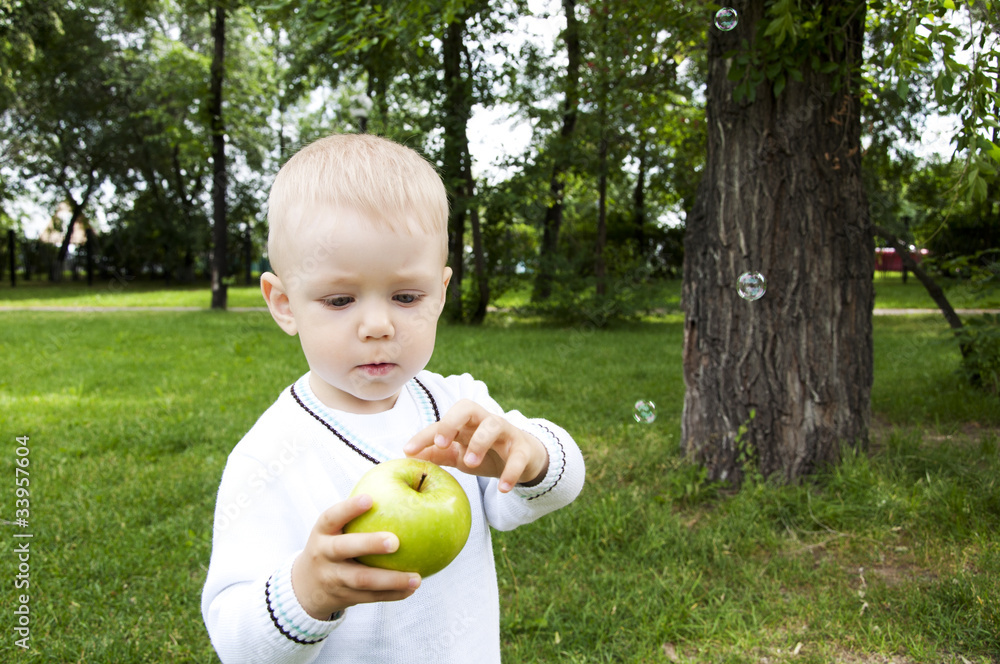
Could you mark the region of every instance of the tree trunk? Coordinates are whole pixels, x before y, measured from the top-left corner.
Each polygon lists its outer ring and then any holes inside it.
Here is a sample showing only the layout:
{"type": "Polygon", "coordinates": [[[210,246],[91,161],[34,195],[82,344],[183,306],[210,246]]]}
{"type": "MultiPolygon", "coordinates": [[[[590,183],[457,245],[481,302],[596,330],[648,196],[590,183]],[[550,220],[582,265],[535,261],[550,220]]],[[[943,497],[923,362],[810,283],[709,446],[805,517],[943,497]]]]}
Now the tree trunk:
{"type": "MultiPolygon", "coordinates": [[[[872,329],[874,245],[860,168],[860,101],[846,86],[834,93],[836,73],[821,74],[804,65],[802,82],[791,81],[777,99],[766,82],[757,88],[755,102],[735,103],[727,73],[730,62],[722,54],[740,48],[741,39],[752,39],[764,11],[764,0],[752,0],[741,7],[739,28],[730,32],[711,30],[709,49],[707,164],[686,228],[683,293],[685,397],[682,418],[682,444],[692,457],[708,467],[708,478],[741,484],[745,472],[755,468],[761,475],[789,483],[839,458],[842,444],[867,446],[873,373],[872,329]],[[767,293],[757,301],[743,301],[737,293],[736,280],[744,271],[760,271],[768,281],[767,293]]],[[[854,69],[861,63],[865,9],[858,0],[836,6],[848,17],[829,31],[841,30],[843,48],[838,51],[830,38],[829,57],[854,69]]]]}
{"type": "Polygon", "coordinates": [[[12,288],[16,286],[17,277],[16,272],[16,235],[14,229],[9,229],[7,232],[8,252],[10,273],[10,283],[12,288]]]}
{"type": "Polygon", "coordinates": [[[95,234],[89,226],[86,230],[86,275],[88,288],[93,286],[94,266],[94,256],[96,249],[96,239],[95,234]]]}
{"type": "Polygon", "coordinates": [[[225,147],[225,130],[222,113],[222,96],[225,61],[225,8],[219,3],[214,10],[214,19],[212,31],[214,42],[214,52],[211,67],[211,97],[210,101],[213,165],[213,246],[211,270],[211,308],[225,310],[227,306],[227,285],[224,281],[228,275],[227,244],[228,239],[227,218],[227,169],[225,147]]]}
{"type": "Polygon", "coordinates": [[[243,238],[244,260],[244,283],[249,286],[253,285],[254,281],[252,272],[253,256],[253,251],[252,228],[248,223],[243,238]]]}
{"type": "Polygon", "coordinates": [[[602,126],[602,135],[599,142],[599,170],[598,191],[599,195],[598,208],[598,219],[596,232],[595,253],[595,262],[594,266],[596,281],[596,294],[600,299],[606,295],[606,265],[604,253],[607,242],[607,191],[608,169],[607,159],[608,149],[608,139],[603,135],[605,130],[602,126]]]}
{"type": "Polygon", "coordinates": [[[646,259],[645,212],[645,188],[647,164],[647,156],[646,145],[644,140],[640,146],[638,170],[633,195],[633,209],[632,213],[633,235],[639,255],[642,259],[646,259]]]}
{"type": "Polygon", "coordinates": [[[470,222],[472,235],[474,268],[478,291],[478,299],[470,318],[470,322],[477,325],[482,323],[486,316],[490,295],[489,275],[486,270],[485,257],[478,206],[475,202],[475,182],[472,176],[471,170],[467,170],[467,196],[473,203],[470,207],[470,222]]]}
{"type": "Polygon", "coordinates": [[[77,223],[82,223],[85,210],[90,198],[97,186],[96,175],[92,170],[88,177],[87,187],[78,203],[67,186],[64,187],[66,198],[70,205],[71,216],[55,260],[50,269],[50,281],[62,281],[64,268],[72,238],[73,232],[77,223]]]}
{"type": "Polygon", "coordinates": [[[567,57],[566,95],[563,104],[563,121],[554,156],[553,172],[550,181],[550,201],[543,220],[543,235],[539,255],[539,264],[532,295],[533,301],[544,301],[550,297],[557,264],[559,237],[563,215],[563,177],[572,162],[571,139],[575,130],[579,100],[579,71],[581,60],[581,51],[578,22],[575,13],[576,0],[562,0],[567,23],[565,34],[567,57]]]}
{"type": "Polygon", "coordinates": [[[442,49],[443,83],[445,87],[445,105],[442,122],[444,128],[443,179],[452,202],[449,220],[449,263],[453,271],[449,287],[447,310],[449,320],[459,321],[463,319],[462,286],[464,279],[464,237],[466,221],[465,178],[466,163],[463,156],[467,153],[467,115],[463,112],[467,104],[461,67],[461,51],[464,32],[464,17],[456,17],[445,29],[442,49]]]}

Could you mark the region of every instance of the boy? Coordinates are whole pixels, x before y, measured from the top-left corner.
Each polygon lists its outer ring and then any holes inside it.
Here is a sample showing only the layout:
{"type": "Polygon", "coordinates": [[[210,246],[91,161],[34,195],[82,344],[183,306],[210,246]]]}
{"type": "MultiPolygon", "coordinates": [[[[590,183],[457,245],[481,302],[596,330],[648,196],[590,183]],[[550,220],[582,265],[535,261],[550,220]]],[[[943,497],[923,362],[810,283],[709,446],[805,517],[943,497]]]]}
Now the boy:
{"type": "Polygon", "coordinates": [[[341,135],[323,139],[299,151],[277,174],[269,199],[269,256],[274,272],[261,275],[261,289],[273,319],[286,333],[298,336],[310,370],[282,393],[229,455],[220,486],[215,516],[212,557],[202,597],[202,613],[216,651],[224,662],[455,662],[500,662],[499,596],[488,527],[511,530],[571,502],[582,488],[585,470],[582,455],[570,436],[555,424],[504,411],[490,397],[485,385],[467,375],[445,377],[423,370],[431,356],[451,270],[447,266],[447,196],[437,172],[413,150],[371,135],[341,135]],[[399,541],[392,533],[342,534],[342,526],[371,507],[371,496],[347,497],[358,479],[377,462],[411,455],[444,465],[467,491],[473,511],[473,526],[465,548],[447,568],[430,577],[363,566],[354,557],[395,551],[399,541]]]}

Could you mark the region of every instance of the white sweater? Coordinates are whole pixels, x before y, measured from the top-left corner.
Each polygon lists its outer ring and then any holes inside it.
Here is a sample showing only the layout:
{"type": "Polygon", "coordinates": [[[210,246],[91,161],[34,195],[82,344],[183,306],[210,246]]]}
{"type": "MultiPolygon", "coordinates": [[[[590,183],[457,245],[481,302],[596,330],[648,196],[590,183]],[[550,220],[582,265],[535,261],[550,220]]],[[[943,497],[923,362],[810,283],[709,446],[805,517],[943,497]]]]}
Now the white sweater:
{"type": "Polygon", "coordinates": [[[565,430],[544,420],[528,419],[516,411],[505,413],[489,395],[486,386],[468,375],[444,377],[424,371],[406,385],[392,410],[373,415],[351,414],[326,408],[309,390],[309,373],[285,390],[230,453],[221,481],[215,514],[212,556],[202,596],[202,614],[214,647],[224,663],[374,663],[417,662],[462,664],[500,661],[499,598],[489,527],[507,531],[570,503],[582,489],[586,469],[579,448],[565,430]],[[496,478],[480,478],[448,468],[469,495],[473,516],[470,537],[462,552],[446,569],[423,580],[419,589],[405,601],[355,605],[334,621],[318,621],[304,612],[291,587],[291,563],[304,546],[320,512],[347,497],[359,478],[377,462],[404,456],[401,448],[411,437],[465,397],[539,438],[549,452],[549,470],[540,484],[499,493],[496,478]]]}

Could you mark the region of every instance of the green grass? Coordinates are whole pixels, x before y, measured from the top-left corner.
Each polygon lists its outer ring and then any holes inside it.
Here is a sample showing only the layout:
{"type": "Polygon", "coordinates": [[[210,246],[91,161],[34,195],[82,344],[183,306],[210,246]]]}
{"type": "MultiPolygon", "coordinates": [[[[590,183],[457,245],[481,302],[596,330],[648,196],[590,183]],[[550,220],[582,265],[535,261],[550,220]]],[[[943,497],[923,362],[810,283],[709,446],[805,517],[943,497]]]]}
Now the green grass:
{"type": "MultiPolygon", "coordinates": [[[[916,277],[910,274],[906,284],[903,284],[901,273],[882,273],[876,272],[874,280],[876,292],[875,307],[893,309],[938,309],[936,304],[916,277]]],[[[960,281],[953,279],[935,279],[944,291],[951,305],[956,309],[965,308],[971,309],[1000,308],[1000,289],[995,288],[991,291],[972,286],[968,281],[960,281]]]]}
{"type": "MultiPolygon", "coordinates": [[[[588,484],[577,502],[529,526],[494,536],[501,594],[504,661],[517,662],[668,662],[745,662],[928,662],[1000,662],[1000,499],[999,410],[991,398],[963,387],[955,375],[958,359],[940,316],[876,319],[874,405],[878,435],[871,454],[847,454],[840,465],[798,487],[777,487],[758,482],[731,496],[699,483],[699,473],[677,453],[683,388],[681,373],[682,322],[678,316],[599,331],[532,325],[498,314],[482,329],[443,325],[431,369],[444,373],[467,371],[484,380],[503,406],[554,420],[572,432],[588,460],[588,484]],[[659,417],[649,426],[631,420],[632,402],[640,398],[656,401],[659,417]]],[[[200,616],[200,592],[207,566],[215,494],[227,453],[281,390],[306,368],[296,341],[278,330],[267,313],[202,312],[100,313],[0,312],[0,422],[7,452],[0,457],[0,516],[13,514],[14,436],[30,435],[32,651],[21,653],[9,628],[0,642],[0,661],[89,662],[216,662],[200,616]]],[[[3,526],[9,535],[0,539],[0,613],[11,626],[16,600],[12,526],[3,526]]]]}
{"type": "MultiPolygon", "coordinates": [[[[34,307],[43,306],[112,307],[195,307],[208,309],[211,301],[210,286],[203,283],[165,287],[162,282],[109,278],[95,281],[92,286],[88,286],[85,280],[76,282],[70,281],[54,284],[44,280],[18,281],[16,287],[11,287],[8,280],[0,284],[0,306],[34,307]]],[[[258,285],[240,285],[228,287],[228,306],[233,307],[263,307],[264,303],[258,285]]]]}

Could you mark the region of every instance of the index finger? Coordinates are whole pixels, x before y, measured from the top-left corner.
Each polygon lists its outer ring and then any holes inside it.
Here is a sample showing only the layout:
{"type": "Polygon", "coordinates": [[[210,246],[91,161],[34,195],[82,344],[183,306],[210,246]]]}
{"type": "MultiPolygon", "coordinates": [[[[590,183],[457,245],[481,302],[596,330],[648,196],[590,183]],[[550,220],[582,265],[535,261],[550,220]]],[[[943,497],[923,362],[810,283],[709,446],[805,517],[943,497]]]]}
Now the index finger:
{"type": "Polygon", "coordinates": [[[455,403],[438,421],[426,427],[415,435],[404,447],[404,453],[411,456],[417,454],[422,450],[435,444],[442,448],[446,448],[459,437],[464,428],[470,427],[474,430],[488,413],[479,404],[467,399],[462,399],[455,403]]]}
{"type": "Polygon", "coordinates": [[[407,456],[414,456],[434,444],[434,440],[437,433],[437,421],[414,435],[404,446],[403,451],[407,456]]]}

